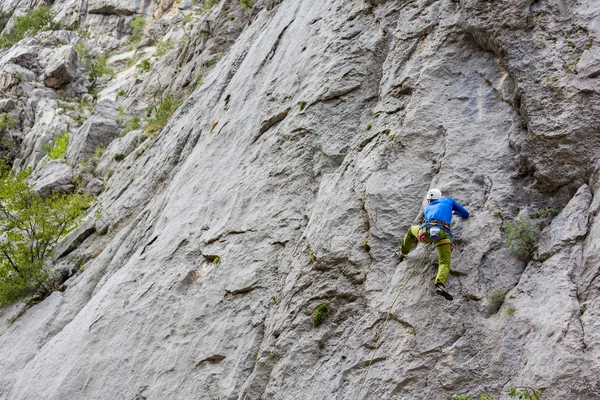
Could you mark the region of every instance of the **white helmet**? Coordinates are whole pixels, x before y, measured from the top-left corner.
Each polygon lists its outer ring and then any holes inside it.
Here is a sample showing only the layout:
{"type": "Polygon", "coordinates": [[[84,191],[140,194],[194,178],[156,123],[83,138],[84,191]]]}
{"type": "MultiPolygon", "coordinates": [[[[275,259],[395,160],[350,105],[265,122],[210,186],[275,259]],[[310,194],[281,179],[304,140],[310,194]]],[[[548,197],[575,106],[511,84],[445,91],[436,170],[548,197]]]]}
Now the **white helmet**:
{"type": "Polygon", "coordinates": [[[439,189],[433,188],[435,189],[430,189],[427,194],[426,197],[427,200],[436,200],[441,198],[442,197],[442,193],[439,189]]]}

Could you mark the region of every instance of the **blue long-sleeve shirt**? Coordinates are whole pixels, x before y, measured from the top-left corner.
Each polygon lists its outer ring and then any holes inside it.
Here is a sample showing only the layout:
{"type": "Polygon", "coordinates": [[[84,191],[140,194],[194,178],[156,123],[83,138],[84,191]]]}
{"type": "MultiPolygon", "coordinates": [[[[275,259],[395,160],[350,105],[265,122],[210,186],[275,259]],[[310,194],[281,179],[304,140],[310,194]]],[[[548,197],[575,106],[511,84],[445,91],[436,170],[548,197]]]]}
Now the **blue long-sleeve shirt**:
{"type": "Polygon", "coordinates": [[[469,212],[453,199],[449,197],[443,197],[433,201],[424,209],[424,215],[427,222],[435,220],[438,221],[443,221],[450,225],[452,220],[452,212],[454,211],[459,216],[463,218],[469,218],[469,212]]]}

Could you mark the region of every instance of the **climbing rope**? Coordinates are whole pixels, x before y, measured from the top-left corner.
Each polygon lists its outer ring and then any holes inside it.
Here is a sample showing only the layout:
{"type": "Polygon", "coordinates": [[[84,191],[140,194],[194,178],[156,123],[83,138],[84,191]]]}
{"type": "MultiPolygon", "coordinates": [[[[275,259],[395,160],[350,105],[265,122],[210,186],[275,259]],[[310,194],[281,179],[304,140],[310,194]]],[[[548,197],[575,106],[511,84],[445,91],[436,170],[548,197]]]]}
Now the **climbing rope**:
{"type": "Polygon", "coordinates": [[[385,328],[389,319],[392,310],[395,304],[405,289],[408,283],[416,271],[421,266],[426,254],[427,254],[431,244],[427,244],[423,253],[417,261],[408,277],[394,299],[392,303],[388,308],[387,316],[384,322],[381,327],[380,334],[379,338],[377,342],[371,358],[366,371],[358,393],[355,400],[358,400],[366,382],[371,366],[375,358],[380,346],[383,337],[385,332],[385,328]]]}

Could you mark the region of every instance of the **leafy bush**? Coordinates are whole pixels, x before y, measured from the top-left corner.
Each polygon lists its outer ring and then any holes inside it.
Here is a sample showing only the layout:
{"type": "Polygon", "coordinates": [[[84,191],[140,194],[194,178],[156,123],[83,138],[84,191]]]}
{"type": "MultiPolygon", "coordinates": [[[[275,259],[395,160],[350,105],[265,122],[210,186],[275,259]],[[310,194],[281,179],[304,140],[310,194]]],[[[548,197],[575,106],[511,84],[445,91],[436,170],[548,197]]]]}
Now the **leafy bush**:
{"type": "MultiPolygon", "coordinates": [[[[510,387],[504,392],[500,394],[502,395],[506,394],[511,398],[516,398],[520,400],[541,400],[541,390],[528,387],[510,387]]],[[[467,395],[455,395],[450,400],[473,400],[467,395]]],[[[496,400],[496,398],[486,393],[485,393],[480,396],[479,400],[496,400]]]]}
{"type": "Polygon", "coordinates": [[[79,224],[81,215],[91,205],[91,198],[77,194],[63,194],[53,193],[49,198],[44,198],[34,191],[26,180],[28,172],[15,173],[2,164],[0,168],[0,231],[4,232],[0,239],[0,304],[5,305],[30,296],[42,298],[56,289],[60,282],[46,262],[52,255],[53,250],[58,241],[79,224]]]}
{"type": "Polygon", "coordinates": [[[142,17],[137,16],[133,18],[130,24],[132,28],[132,33],[129,39],[131,43],[136,43],[140,42],[143,36],[146,24],[146,19],[142,17]]]}
{"type": "Polygon", "coordinates": [[[256,3],[256,0],[240,0],[240,2],[243,8],[248,10],[253,8],[256,3]]]}
{"type": "Polygon", "coordinates": [[[151,70],[152,66],[151,62],[147,59],[143,59],[136,67],[138,76],[139,75],[149,72],[151,70]]]}
{"type": "Polygon", "coordinates": [[[516,255],[527,262],[532,256],[536,238],[539,234],[539,230],[536,224],[520,215],[515,221],[509,221],[504,224],[506,231],[506,237],[505,241],[508,248],[516,255]]]}
{"type": "Polygon", "coordinates": [[[4,48],[12,46],[24,38],[28,32],[32,37],[41,31],[50,30],[58,28],[60,24],[56,24],[52,21],[56,13],[47,7],[41,7],[37,9],[28,11],[25,15],[15,17],[15,22],[11,32],[0,35],[0,48],[4,48]]]}
{"type": "Polygon", "coordinates": [[[2,10],[1,8],[0,11],[0,31],[1,33],[4,29],[6,25],[12,16],[12,12],[2,10]]]}
{"type": "Polygon", "coordinates": [[[219,0],[204,0],[204,5],[203,3],[202,11],[205,11],[212,8],[213,7],[218,4],[219,0]]]}
{"type": "Polygon", "coordinates": [[[144,130],[150,134],[158,133],[167,123],[169,119],[182,103],[175,101],[172,93],[168,93],[163,96],[161,103],[158,105],[151,105],[148,110],[150,114],[154,113],[154,117],[147,119],[147,124],[144,130]]]}
{"type": "Polygon", "coordinates": [[[325,302],[319,305],[315,310],[313,317],[313,323],[314,327],[316,327],[320,325],[325,321],[326,315],[328,311],[328,304],[329,303],[325,302]]]}
{"type": "Polygon", "coordinates": [[[0,131],[1,131],[14,128],[19,122],[19,121],[14,118],[9,114],[5,112],[0,115],[0,131]]]}
{"type": "Polygon", "coordinates": [[[58,135],[54,138],[53,145],[47,145],[43,147],[47,155],[52,159],[60,159],[65,157],[66,151],[68,145],[69,139],[69,134],[66,130],[63,133],[58,135]]]}
{"type": "Polygon", "coordinates": [[[97,80],[103,76],[108,75],[115,77],[115,72],[108,65],[108,57],[101,55],[94,56],[89,54],[84,44],[80,42],[75,47],[85,67],[88,71],[88,77],[90,84],[88,91],[96,97],[97,94],[95,89],[96,87],[97,80]]]}
{"type": "Polygon", "coordinates": [[[140,117],[136,116],[135,115],[126,125],[125,132],[127,133],[131,131],[139,129],[140,125],[140,117]]]}
{"type": "Polygon", "coordinates": [[[499,307],[504,301],[506,296],[505,292],[501,289],[498,288],[493,290],[488,294],[488,297],[491,303],[493,303],[499,307]]]}
{"type": "Polygon", "coordinates": [[[170,50],[171,50],[173,46],[173,42],[171,41],[161,41],[156,44],[157,49],[156,54],[159,58],[160,57],[164,55],[170,50]]]}

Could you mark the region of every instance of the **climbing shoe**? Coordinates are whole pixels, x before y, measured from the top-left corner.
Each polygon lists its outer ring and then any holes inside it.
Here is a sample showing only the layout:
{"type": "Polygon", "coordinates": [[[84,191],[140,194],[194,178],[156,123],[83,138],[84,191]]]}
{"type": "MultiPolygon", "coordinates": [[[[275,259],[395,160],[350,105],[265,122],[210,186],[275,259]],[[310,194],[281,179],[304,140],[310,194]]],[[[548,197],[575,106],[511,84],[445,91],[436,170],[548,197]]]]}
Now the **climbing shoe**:
{"type": "Polygon", "coordinates": [[[399,259],[399,262],[405,261],[403,260],[407,257],[402,252],[398,250],[398,251],[395,252],[399,259]]]}
{"type": "Polygon", "coordinates": [[[453,300],[453,296],[445,290],[445,288],[440,287],[436,287],[436,294],[439,295],[443,296],[445,299],[450,301],[453,300]]]}

